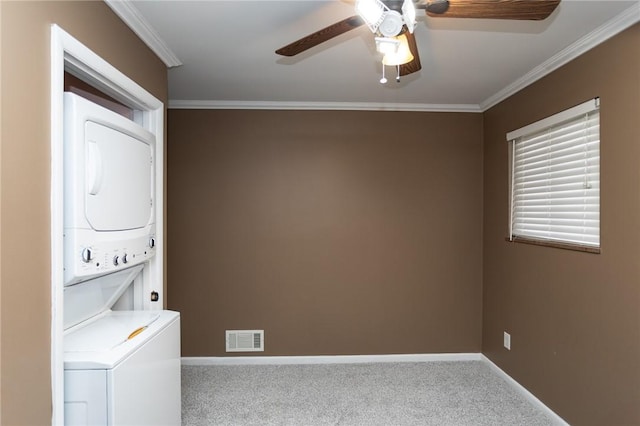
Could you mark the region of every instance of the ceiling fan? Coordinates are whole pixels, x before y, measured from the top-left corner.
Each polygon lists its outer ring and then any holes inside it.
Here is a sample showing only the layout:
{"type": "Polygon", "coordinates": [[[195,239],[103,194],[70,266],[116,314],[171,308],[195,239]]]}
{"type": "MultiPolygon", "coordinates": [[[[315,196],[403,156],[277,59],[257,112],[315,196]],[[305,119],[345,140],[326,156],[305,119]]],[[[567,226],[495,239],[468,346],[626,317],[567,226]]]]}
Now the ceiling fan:
{"type": "Polygon", "coordinates": [[[522,20],[544,20],[556,9],[561,0],[356,0],[355,9],[357,14],[306,36],[275,51],[275,53],[285,56],[294,56],[335,37],[366,24],[375,35],[377,50],[383,54],[383,76],[380,82],[385,84],[384,65],[397,66],[397,81],[403,76],[419,71],[421,66],[415,37],[413,33],[416,23],[416,9],[424,9],[429,17],[468,18],[522,20]]]}

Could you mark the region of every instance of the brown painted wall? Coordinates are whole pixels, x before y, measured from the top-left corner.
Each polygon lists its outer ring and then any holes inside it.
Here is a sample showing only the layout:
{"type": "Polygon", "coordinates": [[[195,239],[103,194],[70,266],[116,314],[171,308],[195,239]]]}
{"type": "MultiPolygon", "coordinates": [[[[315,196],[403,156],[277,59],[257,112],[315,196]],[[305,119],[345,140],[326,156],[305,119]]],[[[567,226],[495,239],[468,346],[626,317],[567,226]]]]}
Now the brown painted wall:
{"type": "Polygon", "coordinates": [[[0,384],[2,425],[42,425],[51,423],[50,350],[50,176],[50,81],[50,24],[56,23],[163,101],[167,98],[166,67],[111,11],[103,2],[14,2],[2,1],[1,32],[1,77],[2,99],[0,183],[1,220],[0,259],[1,323],[0,357],[2,372],[0,384]]]}
{"type": "Polygon", "coordinates": [[[170,110],[168,121],[168,257],[169,307],[182,312],[183,356],[224,356],[224,329],[265,329],[266,355],[377,354],[398,353],[480,352],[481,316],[482,115],[478,114],[306,111],[226,111],[170,110]]]}
{"type": "Polygon", "coordinates": [[[486,112],[484,123],[484,201],[483,352],[503,369],[569,422],[576,425],[639,425],[640,421],[640,128],[640,25],[636,25],[486,112]],[[598,255],[506,242],[508,218],[507,132],[597,96],[601,97],[601,237],[602,253],[598,255]],[[502,349],[503,331],[511,332],[512,351],[502,349]]]}

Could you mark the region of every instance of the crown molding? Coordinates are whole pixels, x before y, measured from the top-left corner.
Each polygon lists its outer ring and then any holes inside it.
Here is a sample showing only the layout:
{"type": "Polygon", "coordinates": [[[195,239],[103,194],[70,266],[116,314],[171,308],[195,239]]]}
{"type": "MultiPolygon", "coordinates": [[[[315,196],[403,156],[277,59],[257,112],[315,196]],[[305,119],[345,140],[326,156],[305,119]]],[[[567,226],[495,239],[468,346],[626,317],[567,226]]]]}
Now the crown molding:
{"type": "Polygon", "coordinates": [[[640,21],[640,0],[614,18],[572,44],[541,64],[519,79],[480,103],[479,107],[481,111],[485,111],[521,90],[576,58],[636,23],[640,21]]]}
{"type": "Polygon", "coordinates": [[[478,113],[482,112],[479,105],[471,104],[431,104],[397,103],[351,102],[288,102],[254,101],[231,101],[209,100],[169,100],[168,105],[168,109],[249,109],[272,110],[353,110],[376,111],[396,111],[419,112],[461,112],[478,113]]]}
{"type": "Polygon", "coordinates": [[[156,31],[146,20],[130,1],[123,0],[103,0],[114,12],[169,68],[182,65],[182,63],[166,44],[156,31]]]}

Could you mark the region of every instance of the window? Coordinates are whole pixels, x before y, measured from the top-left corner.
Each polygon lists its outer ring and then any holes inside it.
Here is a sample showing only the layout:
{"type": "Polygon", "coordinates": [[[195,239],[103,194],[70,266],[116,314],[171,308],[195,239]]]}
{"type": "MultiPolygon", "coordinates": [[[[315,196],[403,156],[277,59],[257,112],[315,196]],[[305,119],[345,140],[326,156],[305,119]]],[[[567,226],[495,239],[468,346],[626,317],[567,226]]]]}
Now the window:
{"type": "Polygon", "coordinates": [[[507,134],[507,139],[511,144],[511,197],[510,240],[521,241],[594,252],[599,252],[600,242],[599,98],[597,98],[507,134]]]}

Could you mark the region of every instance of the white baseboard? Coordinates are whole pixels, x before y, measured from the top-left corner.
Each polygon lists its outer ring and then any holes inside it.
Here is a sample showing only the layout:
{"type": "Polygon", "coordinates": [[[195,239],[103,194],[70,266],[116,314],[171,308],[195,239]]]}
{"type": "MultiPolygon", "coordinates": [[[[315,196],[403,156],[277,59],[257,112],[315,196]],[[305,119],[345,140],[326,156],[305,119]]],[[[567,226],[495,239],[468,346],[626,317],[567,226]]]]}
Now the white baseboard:
{"type": "Polygon", "coordinates": [[[255,356],[223,357],[182,357],[182,365],[291,365],[314,364],[343,364],[366,363],[419,362],[448,361],[477,361],[482,360],[482,354],[478,353],[444,353],[442,354],[400,354],[378,355],[348,355],[326,356],[255,356]]]}
{"type": "Polygon", "coordinates": [[[569,426],[569,424],[524,387],[500,368],[482,353],[481,356],[481,360],[486,363],[489,367],[506,381],[517,391],[531,403],[538,408],[542,410],[553,419],[556,424],[563,426],[569,426]]]}

